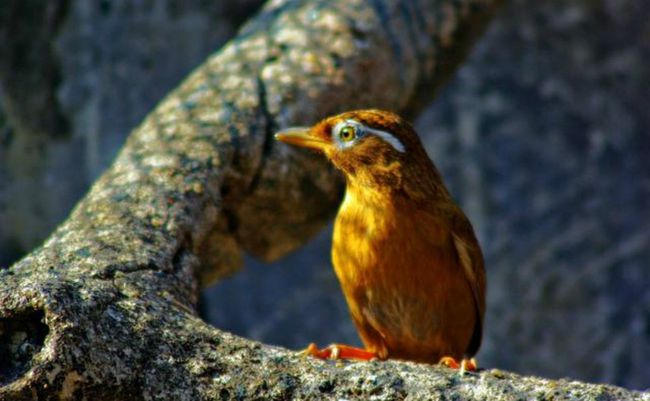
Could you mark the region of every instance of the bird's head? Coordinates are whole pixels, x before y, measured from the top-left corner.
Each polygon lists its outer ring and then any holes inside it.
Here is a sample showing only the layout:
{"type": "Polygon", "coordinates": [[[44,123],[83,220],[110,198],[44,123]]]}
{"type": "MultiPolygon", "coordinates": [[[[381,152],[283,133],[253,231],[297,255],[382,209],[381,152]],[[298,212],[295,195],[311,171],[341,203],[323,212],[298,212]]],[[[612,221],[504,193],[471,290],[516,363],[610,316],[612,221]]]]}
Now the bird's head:
{"type": "Polygon", "coordinates": [[[344,173],[348,181],[368,186],[398,186],[411,173],[417,174],[417,170],[424,168],[428,170],[433,167],[415,131],[409,123],[392,112],[371,109],[346,112],[323,120],[311,127],[296,127],[283,130],[275,135],[276,139],[282,142],[320,151],[339,169],[344,173]]]}

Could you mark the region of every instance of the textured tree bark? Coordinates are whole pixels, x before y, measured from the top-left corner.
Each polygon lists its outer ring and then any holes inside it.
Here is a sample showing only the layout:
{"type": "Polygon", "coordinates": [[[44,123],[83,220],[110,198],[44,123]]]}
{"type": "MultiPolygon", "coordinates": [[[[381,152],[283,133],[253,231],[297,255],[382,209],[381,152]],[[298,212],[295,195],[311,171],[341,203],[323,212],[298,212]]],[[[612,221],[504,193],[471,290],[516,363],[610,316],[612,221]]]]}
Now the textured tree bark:
{"type": "Polygon", "coordinates": [[[498,4],[497,0],[416,1],[398,0],[351,1],[273,1],[223,49],[212,56],[158,106],[133,133],[113,166],[101,177],[69,217],[41,247],[0,275],[0,400],[47,399],[279,399],[302,398],[389,399],[418,398],[493,399],[552,398],[644,399],[645,395],[612,387],[520,377],[494,370],[460,378],[454,372],[429,366],[395,362],[337,365],[300,357],[293,352],[259,344],[219,331],[200,320],[194,311],[199,286],[237,270],[244,250],[266,259],[275,259],[303,243],[331,217],[342,191],[338,176],[318,158],[272,143],[272,132],[287,125],[307,124],[333,112],[370,105],[412,114],[457,65],[498,4]]]}

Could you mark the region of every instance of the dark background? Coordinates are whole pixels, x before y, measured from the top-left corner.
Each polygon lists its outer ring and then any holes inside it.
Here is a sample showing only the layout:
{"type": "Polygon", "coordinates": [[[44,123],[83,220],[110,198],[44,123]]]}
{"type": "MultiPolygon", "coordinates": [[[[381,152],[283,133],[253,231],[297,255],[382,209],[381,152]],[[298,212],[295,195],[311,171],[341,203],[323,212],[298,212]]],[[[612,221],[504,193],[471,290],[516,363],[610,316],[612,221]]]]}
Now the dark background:
{"type": "MultiPolygon", "coordinates": [[[[567,377],[612,383],[642,390],[650,385],[650,203],[650,3],[632,0],[509,1],[459,72],[415,123],[452,193],[473,221],[485,253],[489,284],[486,334],[479,358],[480,365],[552,377],[567,377]]],[[[6,266],[43,241],[113,158],[129,132],[158,101],[211,52],[220,47],[262,2],[258,1],[54,1],[46,2],[10,0],[0,3],[0,266],[6,266]]],[[[207,290],[201,310],[218,327],[266,342],[299,349],[309,342],[358,342],[329,262],[330,230],[326,230],[307,246],[287,258],[269,265],[247,260],[245,271],[207,290]]]]}

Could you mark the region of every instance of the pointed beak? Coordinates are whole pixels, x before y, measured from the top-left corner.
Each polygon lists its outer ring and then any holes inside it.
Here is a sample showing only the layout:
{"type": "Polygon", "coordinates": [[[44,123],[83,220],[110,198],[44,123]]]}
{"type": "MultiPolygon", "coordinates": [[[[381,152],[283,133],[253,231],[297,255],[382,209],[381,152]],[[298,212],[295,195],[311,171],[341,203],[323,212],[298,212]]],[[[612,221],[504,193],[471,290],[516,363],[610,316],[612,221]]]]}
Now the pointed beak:
{"type": "Polygon", "coordinates": [[[275,139],[284,143],[317,150],[322,150],[330,144],[328,142],[311,134],[311,127],[292,127],[281,131],[275,134],[275,139]]]}

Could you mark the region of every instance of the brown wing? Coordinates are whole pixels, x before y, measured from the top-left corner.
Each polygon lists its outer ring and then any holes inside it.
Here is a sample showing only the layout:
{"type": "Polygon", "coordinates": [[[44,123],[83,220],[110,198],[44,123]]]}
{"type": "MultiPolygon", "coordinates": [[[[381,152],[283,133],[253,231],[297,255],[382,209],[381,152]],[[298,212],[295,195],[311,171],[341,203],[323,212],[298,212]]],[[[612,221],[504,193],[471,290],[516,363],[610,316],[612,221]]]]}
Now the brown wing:
{"type": "Polygon", "coordinates": [[[458,213],[454,213],[454,217],[452,220],[452,236],[457,255],[473,293],[477,315],[475,328],[466,352],[466,356],[473,356],[478,350],[481,344],[485,307],[486,281],[483,258],[481,250],[470,223],[463,213],[458,209],[458,213]]]}

